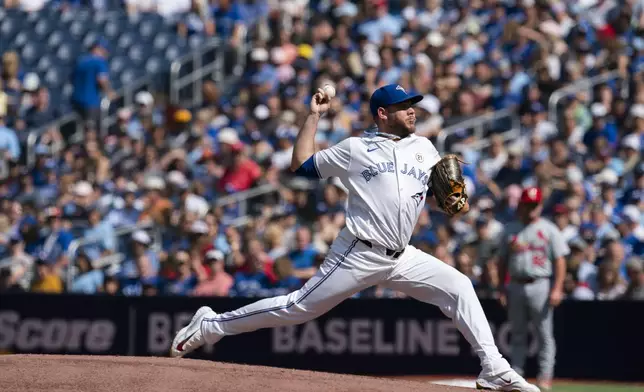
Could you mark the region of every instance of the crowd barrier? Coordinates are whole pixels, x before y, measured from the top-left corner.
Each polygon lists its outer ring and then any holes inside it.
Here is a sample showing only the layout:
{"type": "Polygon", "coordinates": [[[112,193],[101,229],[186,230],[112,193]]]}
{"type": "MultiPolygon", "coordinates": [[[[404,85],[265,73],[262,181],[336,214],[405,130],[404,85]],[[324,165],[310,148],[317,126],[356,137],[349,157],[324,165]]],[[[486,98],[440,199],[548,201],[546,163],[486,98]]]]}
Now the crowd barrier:
{"type": "MultiPolygon", "coordinates": [[[[344,302],[324,316],[303,325],[260,330],[252,333],[227,337],[214,346],[205,347],[194,353],[191,357],[221,361],[356,374],[393,375],[427,374],[476,375],[479,371],[478,360],[467,343],[450,321],[436,307],[411,300],[399,299],[352,299],[344,302]]],[[[253,300],[237,298],[135,297],[16,294],[2,293],[0,297],[0,351],[7,353],[41,353],[150,356],[167,356],[174,332],[187,322],[198,307],[207,304],[218,312],[234,309],[253,300]]],[[[555,371],[557,377],[633,381],[644,381],[644,302],[565,302],[555,311],[555,332],[557,344],[557,362],[555,371]]],[[[504,311],[497,302],[484,300],[483,305],[501,351],[507,356],[509,349],[510,328],[504,311]]],[[[528,376],[535,375],[537,344],[531,333],[530,356],[527,369],[528,376]]]]}

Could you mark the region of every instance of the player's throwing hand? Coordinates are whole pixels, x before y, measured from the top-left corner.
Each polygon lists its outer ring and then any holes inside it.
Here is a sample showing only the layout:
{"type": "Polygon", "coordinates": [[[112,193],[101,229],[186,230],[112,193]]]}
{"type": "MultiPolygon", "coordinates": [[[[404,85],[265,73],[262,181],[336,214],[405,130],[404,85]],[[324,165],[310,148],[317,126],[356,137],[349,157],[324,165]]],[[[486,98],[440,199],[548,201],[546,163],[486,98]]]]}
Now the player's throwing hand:
{"type": "Polygon", "coordinates": [[[310,109],[312,113],[316,114],[321,115],[325,113],[329,110],[330,106],[330,101],[331,99],[325,92],[322,88],[318,88],[317,92],[313,96],[310,105],[310,109]]]}

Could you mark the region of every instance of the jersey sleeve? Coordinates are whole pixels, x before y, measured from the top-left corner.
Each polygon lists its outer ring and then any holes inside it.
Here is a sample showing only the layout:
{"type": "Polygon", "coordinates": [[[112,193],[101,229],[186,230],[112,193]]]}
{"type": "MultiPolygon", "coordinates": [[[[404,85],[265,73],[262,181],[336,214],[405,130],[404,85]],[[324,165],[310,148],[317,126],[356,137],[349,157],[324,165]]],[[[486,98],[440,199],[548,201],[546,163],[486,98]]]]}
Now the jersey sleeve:
{"type": "Polygon", "coordinates": [[[553,257],[553,261],[560,257],[566,256],[570,253],[570,249],[564,239],[564,235],[556,226],[552,225],[551,234],[552,240],[550,245],[551,247],[551,253],[553,257]]]}
{"type": "Polygon", "coordinates": [[[108,65],[106,61],[97,61],[97,77],[100,79],[104,78],[107,79],[109,75],[109,69],[108,65]]]}
{"type": "Polygon", "coordinates": [[[315,167],[320,178],[337,177],[345,177],[350,165],[351,159],[351,138],[347,138],[339,143],[329,148],[320,151],[314,154],[314,161],[315,167]]]}

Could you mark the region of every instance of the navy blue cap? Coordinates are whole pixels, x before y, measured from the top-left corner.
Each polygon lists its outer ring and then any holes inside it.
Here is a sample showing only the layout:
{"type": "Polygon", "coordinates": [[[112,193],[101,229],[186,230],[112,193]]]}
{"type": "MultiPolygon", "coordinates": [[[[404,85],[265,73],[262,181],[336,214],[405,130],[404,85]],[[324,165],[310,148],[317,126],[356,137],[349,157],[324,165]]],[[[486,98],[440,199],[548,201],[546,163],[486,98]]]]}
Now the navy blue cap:
{"type": "Polygon", "coordinates": [[[383,106],[383,108],[410,100],[413,105],[424,99],[422,95],[409,95],[401,85],[392,84],[386,85],[379,88],[373,93],[370,99],[370,109],[373,116],[376,117],[378,108],[383,106]]]}
{"type": "Polygon", "coordinates": [[[93,48],[99,47],[104,49],[107,51],[109,51],[109,44],[108,40],[103,37],[100,37],[94,41],[92,45],[92,49],[93,48]]]}

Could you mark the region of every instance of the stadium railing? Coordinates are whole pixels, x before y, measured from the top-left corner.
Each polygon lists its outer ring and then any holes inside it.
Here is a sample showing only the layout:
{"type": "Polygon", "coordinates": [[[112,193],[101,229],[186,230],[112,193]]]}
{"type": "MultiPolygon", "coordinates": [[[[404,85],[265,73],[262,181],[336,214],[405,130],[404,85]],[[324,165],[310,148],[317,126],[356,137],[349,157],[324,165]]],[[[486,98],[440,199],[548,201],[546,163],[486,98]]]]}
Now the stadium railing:
{"type": "MultiPolygon", "coordinates": [[[[138,79],[116,91],[116,96],[112,101],[105,96],[101,101],[99,130],[102,137],[106,137],[110,126],[116,123],[116,108],[125,107],[132,105],[135,94],[142,90],[152,90],[152,80],[147,76],[138,79]]],[[[74,111],[63,116],[44,126],[29,131],[26,138],[26,164],[28,168],[33,168],[36,158],[36,153],[35,148],[40,137],[49,129],[54,128],[60,130],[63,134],[70,135],[68,140],[77,141],[84,139],[83,128],[79,115],[74,111]]],[[[63,149],[64,145],[49,145],[49,153],[55,155],[63,149]]]]}
{"type": "MultiPolygon", "coordinates": [[[[157,227],[151,222],[143,222],[136,225],[120,228],[115,230],[114,234],[117,239],[117,248],[116,253],[91,261],[93,268],[103,268],[112,265],[118,264],[125,259],[125,247],[128,242],[126,237],[138,230],[145,230],[151,232],[152,243],[149,247],[154,250],[161,250],[161,234],[157,227]]],[[[71,289],[74,279],[78,273],[78,269],[75,263],[76,257],[80,248],[88,245],[97,244],[102,241],[102,238],[80,238],[72,241],[69,246],[66,254],[68,258],[69,264],[65,272],[66,283],[68,290],[71,289]]]]}
{"type": "MultiPolygon", "coordinates": [[[[447,142],[447,138],[465,129],[469,129],[473,130],[473,135],[476,137],[477,141],[481,141],[485,135],[485,132],[490,130],[495,124],[501,120],[510,119],[511,128],[502,132],[494,132],[500,134],[507,133],[520,128],[520,120],[518,115],[514,109],[507,108],[499,110],[491,113],[487,113],[461,122],[442,129],[439,133],[436,139],[436,147],[440,154],[445,153],[447,142]]],[[[508,136],[515,135],[513,133],[508,136]]]]}
{"type": "Polygon", "coordinates": [[[558,110],[559,104],[561,100],[572,95],[575,95],[586,90],[588,90],[591,100],[593,93],[592,89],[599,84],[609,82],[620,77],[618,71],[612,71],[608,73],[578,80],[559,89],[554,91],[551,95],[548,101],[548,117],[549,121],[558,124],[559,113],[558,110]]]}
{"type": "Polygon", "coordinates": [[[116,97],[112,100],[106,97],[101,100],[100,113],[100,135],[103,137],[107,136],[110,127],[117,123],[117,110],[121,108],[133,106],[134,98],[137,93],[141,91],[148,91],[152,93],[154,89],[154,85],[153,81],[150,77],[146,76],[135,80],[135,81],[124,86],[120,89],[116,91],[116,97]]]}
{"type": "Polygon", "coordinates": [[[229,82],[241,76],[244,69],[248,47],[244,40],[238,49],[229,48],[224,41],[218,38],[213,38],[198,49],[172,62],[170,69],[170,104],[191,108],[198,107],[203,101],[203,86],[205,81],[210,79],[218,83],[229,82]],[[232,69],[228,70],[226,66],[227,61],[232,61],[232,69]]]}
{"type": "MultiPolygon", "coordinates": [[[[467,149],[468,150],[480,151],[490,146],[491,144],[491,138],[485,138],[476,140],[470,143],[456,143],[452,146],[451,150],[455,152],[462,152],[467,149]]],[[[521,136],[521,132],[519,128],[515,128],[508,131],[499,134],[501,137],[504,143],[510,142],[516,140],[521,136]]]]}
{"type": "Polygon", "coordinates": [[[251,199],[265,196],[270,194],[279,192],[280,186],[272,184],[264,184],[248,190],[220,198],[213,203],[215,207],[224,208],[237,205],[236,217],[225,220],[225,224],[235,227],[240,227],[245,225],[252,219],[251,216],[249,207],[251,199]]]}
{"type": "MultiPolygon", "coordinates": [[[[44,126],[29,131],[26,140],[26,164],[28,168],[33,168],[36,160],[36,145],[40,137],[49,129],[54,128],[60,130],[64,128],[70,128],[73,137],[80,137],[82,133],[78,115],[76,113],[72,112],[44,126]]],[[[64,145],[56,144],[49,147],[49,153],[55,155],[63,149],[64,145]]]]}
{"type": "Polygon", "coordinates": [[[200,49],[195,50],[172,62],[170,68],[170,103],[174,105],[179,105],[182,101],[181,97],[187,97],[192,100],[191,106],[197,106],[203,99],[202,90],[204,77],[209,76],[216,80],[221,80],[223,76],[224,57],[222,41],[217,38],[212,38],[210,41],[202,45],[200,49]],[[183,75],[181,71],[185,71],[183,75]]]}
{"type": "MultiPolygon", "coordinates": [[[[559,106],[561,100],[584,91],[587,90],[590,96],[589,97],[592,101],[594,92],[593,89],[599,84],[611,82],[620,78],[619,72],[616,69],[605,74],[599,75],[592,77],[581,79],[573,83],[567,85],[553,92],[550,97],[548,103],[548,120],[559,126],[560,113],[559,106]]],[[[629,75],[628,79],[623,82],[622,90],[626,88],[629,83],[632,76],[629,75]]],[[[644,72],[644,64],[639,65],[635,73],[644,72]]]]}

